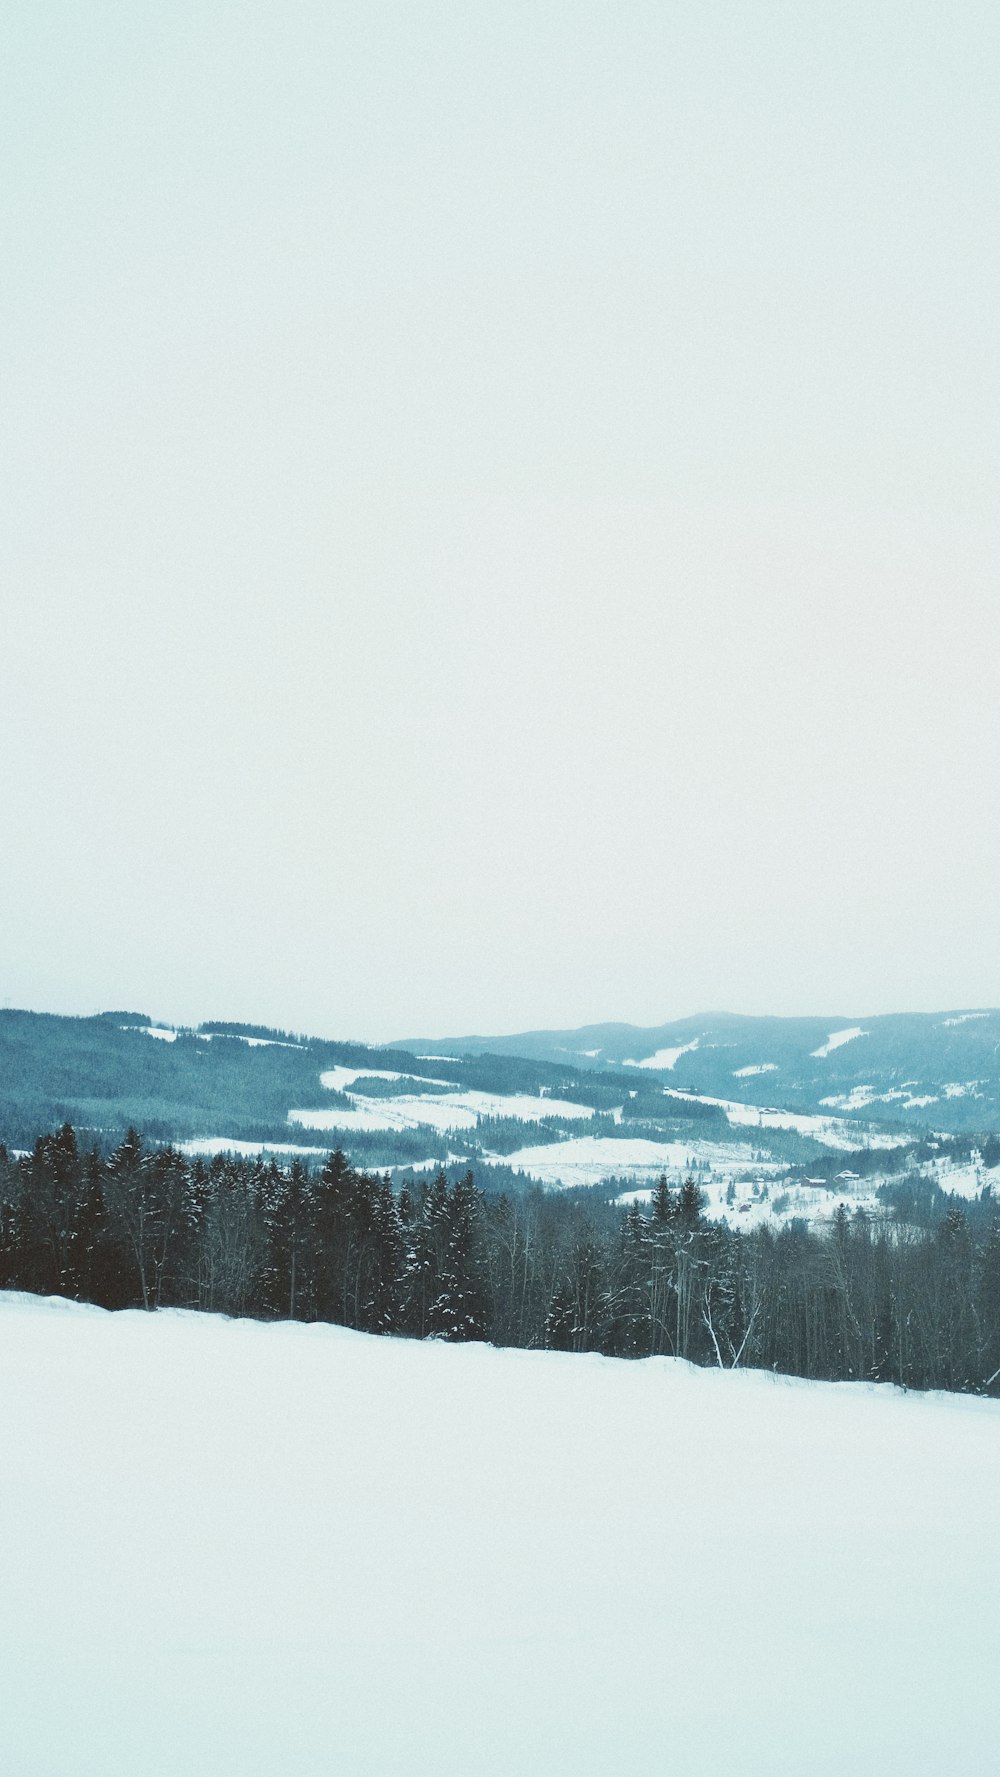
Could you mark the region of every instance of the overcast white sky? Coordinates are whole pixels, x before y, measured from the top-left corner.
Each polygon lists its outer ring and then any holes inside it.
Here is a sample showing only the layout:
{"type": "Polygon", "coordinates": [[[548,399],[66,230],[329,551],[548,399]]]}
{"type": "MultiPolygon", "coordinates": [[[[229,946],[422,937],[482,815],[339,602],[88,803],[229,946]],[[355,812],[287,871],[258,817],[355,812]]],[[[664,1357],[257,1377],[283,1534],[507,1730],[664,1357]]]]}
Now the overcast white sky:
{"type": "Polygon", "coordinates": [[[856,1012],[1000,1004],[1000,721],[996,681],[1000,455],[1000,10],[915,0],[402,3],[14,0],[3,25],[2,519],[0,523],[0,1001],[62,1012],[126,1006],[183,1022],[219,1015],[373,1039],[621,1018],[650,1023],[702,1009],[856,1012]]]}

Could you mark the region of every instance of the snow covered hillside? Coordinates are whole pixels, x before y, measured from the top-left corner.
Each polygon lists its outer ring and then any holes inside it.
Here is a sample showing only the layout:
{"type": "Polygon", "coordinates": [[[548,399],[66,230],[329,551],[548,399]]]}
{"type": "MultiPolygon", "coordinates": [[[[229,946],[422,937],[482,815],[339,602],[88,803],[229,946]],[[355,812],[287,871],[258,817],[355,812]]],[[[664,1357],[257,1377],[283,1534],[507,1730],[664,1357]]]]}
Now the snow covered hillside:
{"type": "Polygon", "coordinates": [[[794,1383],[760,1374],[703,1372],[665,1358],[641,1363],[376,1339],[325,1326],[234,1322],[182,1313],[122,1314],[6,1294],[0,1298],[0,1511],[6,1531],[0,1606],[0,1770],[24,1777],[450,1777],[619,1777],[645,1770],[701,1777],[943,1777],[993,1777],[999,1724],[995,1667],[1000,1635],[1000,1403],[860,1386],[794,1383]]]}

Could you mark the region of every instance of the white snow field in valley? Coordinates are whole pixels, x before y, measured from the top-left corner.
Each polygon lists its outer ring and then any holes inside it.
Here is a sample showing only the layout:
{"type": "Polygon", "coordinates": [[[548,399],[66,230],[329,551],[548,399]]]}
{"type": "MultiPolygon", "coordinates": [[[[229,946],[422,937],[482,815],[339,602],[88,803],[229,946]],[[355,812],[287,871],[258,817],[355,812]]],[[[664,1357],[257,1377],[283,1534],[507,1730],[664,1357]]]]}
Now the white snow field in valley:
{"type": "Polygon", "coordinates": [[[703,1371],[664,1358],[639,1362],[375,1338],[325,1326],[243,1322],[179,1312],[121,1314],[7,1293],[0,1297],[0,1491],[4,1544],[0,1607],[0,1771],[27,1777],[599,1777],[675,1772],[690,1777],[994,1777],[1000,1742],[1000,1403],[858,1385],[805,1384],[758,1373],[703,1371]]]}

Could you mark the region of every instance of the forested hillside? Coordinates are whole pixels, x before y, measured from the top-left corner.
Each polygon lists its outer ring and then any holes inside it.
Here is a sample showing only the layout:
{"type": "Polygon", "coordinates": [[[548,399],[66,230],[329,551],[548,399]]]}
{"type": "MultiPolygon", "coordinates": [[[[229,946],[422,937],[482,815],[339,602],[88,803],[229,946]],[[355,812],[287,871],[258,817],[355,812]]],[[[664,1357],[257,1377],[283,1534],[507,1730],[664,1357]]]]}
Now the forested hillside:
{"type": "Polygon", "coordinates": [[[156,1031],[146,1014],[110,1013],[92,1018],[71,1018],[4,1009],[0,1013],[0,1138],[17,1147],[33,1140],[39,1129],[66,1120],[105,1136],[120,1137],[131,1123],[140,1123],[149,1136],[175,1140],[216,1132],[253,1140],[286,1139],[288,1106],[316,1098],[319,1069],[342,1063],[362,1065],[373,1057],[368,1048],[348,1043],[314,1043],[260,1027],[207,1024],[198,1031],[156,1031]]]}
{"type": "MultiPolygon", "coordinates": [[[[65,1120],[103,1136],[120,1137],[131,1123],[139,1123],[150,1137],[178,1140],[219,1134],[254,1141],[286,1141],[290,1110],[300,1107],[351,1109],[350,1101],[329,1084],[321,1086],[321,1075],[340,1068],[363,1080],[366,1097],[399,1095],[399,1069],[415,1088],[432,1094],[444,1084],[495,1094],[558,1092],[581,1085],[579,1066],[543,1063],[515,1056],[423,1057],[350,1042],[311,1038],[255,1025],[210,1022],[191,1030],[153,1025],[146,1014],[121,1012],[74,1018],[0,1008],[0,1139],[13,1146],[32,1141],[40,1129],[65,1120]],[[386,1077],[386,1061],[393,1063],[394,1077],[386,1077]]],[[[582,1084],[581,1104],[620,1103],[628,1088],[589,1077],[582,1084]]],[[[295,1139],[317,1147],[329,1146],[323,1136],[299,1123],[295,1139]]],[[[699,1114],[682,1106],[684,1116],[699,1114]]]]}

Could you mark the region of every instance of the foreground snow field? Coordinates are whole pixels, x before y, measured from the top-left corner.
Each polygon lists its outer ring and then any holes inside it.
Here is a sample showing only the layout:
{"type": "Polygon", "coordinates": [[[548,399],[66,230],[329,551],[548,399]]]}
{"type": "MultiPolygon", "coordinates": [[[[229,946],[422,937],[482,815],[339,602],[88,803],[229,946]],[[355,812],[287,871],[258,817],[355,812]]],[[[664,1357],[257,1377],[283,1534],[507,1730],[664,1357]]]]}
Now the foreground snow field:
{"type": "Polygon", "coordinates": [[[432,1777],[618,1777],[622,1774],[974,1777],[997,1771],[1000,1611],[1000,1403],[696,1370],[667,1359],[639,1363],[376,1339],[329,1327],[235,1322],[183,1313],[124,1314],[0,1294],[0,1515],[5,1537],[0,1603],[0,1770],[14,1777],[432,1777]]]}

